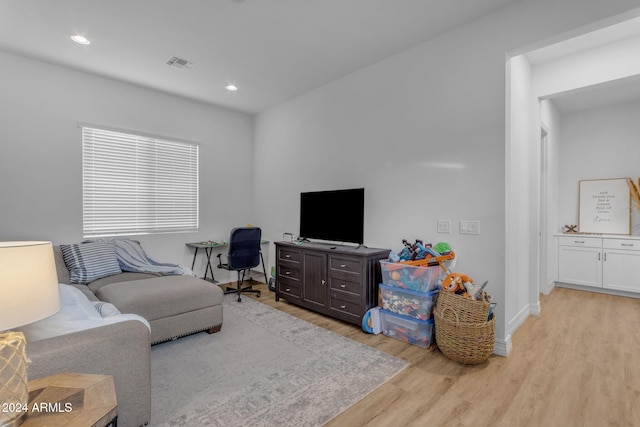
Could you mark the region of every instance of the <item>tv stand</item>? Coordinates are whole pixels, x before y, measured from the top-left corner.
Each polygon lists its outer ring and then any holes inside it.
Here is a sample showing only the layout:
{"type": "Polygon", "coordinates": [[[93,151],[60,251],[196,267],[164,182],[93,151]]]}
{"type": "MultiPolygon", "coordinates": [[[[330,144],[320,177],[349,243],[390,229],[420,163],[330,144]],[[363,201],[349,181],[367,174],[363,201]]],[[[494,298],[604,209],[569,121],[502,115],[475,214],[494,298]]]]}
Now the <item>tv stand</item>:
{"type": "Polygon", "coordinates": [[[276,302],[282,297],[289,302],[341,320],[360,325],[364,314],[372,307],[377,306],[378,294],[378,285],[381,281],[379,260],[387,260],[390,249],[367,248],[361,245],[357,247],[340,246],[324,243],[308,242],[301,246],[293,242],[276,242],[276,302]]]}

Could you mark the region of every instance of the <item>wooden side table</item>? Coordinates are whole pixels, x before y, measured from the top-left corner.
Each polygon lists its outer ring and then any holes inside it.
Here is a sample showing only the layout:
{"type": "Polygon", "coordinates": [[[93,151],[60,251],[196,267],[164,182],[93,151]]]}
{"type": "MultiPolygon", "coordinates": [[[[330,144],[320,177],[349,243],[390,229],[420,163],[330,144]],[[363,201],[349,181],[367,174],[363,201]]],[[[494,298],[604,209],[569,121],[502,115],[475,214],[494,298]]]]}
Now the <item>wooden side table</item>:
{"type": "Polygon", "coordinates": [[[30,381],[28,382],[29,395],[28,412],[21,426],[26,427],[41,426],[90,427],[117,427],[117,405],[114,382],[112,376],[90,374],[62,373],[30,381]]]}

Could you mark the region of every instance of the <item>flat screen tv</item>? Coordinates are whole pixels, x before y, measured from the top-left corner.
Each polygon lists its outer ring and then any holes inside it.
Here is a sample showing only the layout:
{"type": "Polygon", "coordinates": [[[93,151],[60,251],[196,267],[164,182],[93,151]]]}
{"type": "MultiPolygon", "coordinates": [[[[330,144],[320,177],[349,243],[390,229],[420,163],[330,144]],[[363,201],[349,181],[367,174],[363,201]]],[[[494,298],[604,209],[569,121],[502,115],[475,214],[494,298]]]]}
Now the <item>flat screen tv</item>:
{"type": "Polygon", "coordinates": [[[306,192],[301,193],[300,202],[300,238],[350,243],[363,244],[364,222],[364,188],[326,191],[306,192]]]}

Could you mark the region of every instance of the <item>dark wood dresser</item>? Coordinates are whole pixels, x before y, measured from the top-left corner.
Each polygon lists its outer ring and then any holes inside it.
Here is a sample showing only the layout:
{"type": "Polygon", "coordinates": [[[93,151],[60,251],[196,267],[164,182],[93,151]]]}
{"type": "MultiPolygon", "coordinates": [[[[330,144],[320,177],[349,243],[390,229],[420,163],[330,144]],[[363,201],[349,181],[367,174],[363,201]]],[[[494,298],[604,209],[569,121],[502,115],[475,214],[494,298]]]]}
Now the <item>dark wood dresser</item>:
{"type": "Polygon", "coordinates": [[[378,261],[387,259],[390,249],[365,248],[312,242],[298,243],[281,241],[276,243],[276,301],[283,298],[292,303],[341,320],[360,325],[363,316],[368,309],[377,305],[378,285],[381,281],[380,265],[378,261]]]}

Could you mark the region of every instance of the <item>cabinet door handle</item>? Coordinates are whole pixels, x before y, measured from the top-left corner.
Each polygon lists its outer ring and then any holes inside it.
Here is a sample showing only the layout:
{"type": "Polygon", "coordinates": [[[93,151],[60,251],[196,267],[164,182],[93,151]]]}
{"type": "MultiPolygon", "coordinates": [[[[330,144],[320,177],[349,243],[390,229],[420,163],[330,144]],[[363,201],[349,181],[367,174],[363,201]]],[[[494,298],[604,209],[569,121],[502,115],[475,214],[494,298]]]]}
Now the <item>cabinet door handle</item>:
{"type": "Polygon", "coordinates": [[[321,282],[322,285],[325,285],[326,284],[326,280],[322,279],[321,282]]]}
{"type": "Polygon", "coordinates": [[[607,253],[604,253],[604,261],[607,261],[607,253]]]}
{"type": "Polygon", "coordinates": [[[602,254],[598,253],[598,261],[602,260],[601,259],[601,255],[602,254]]]}

